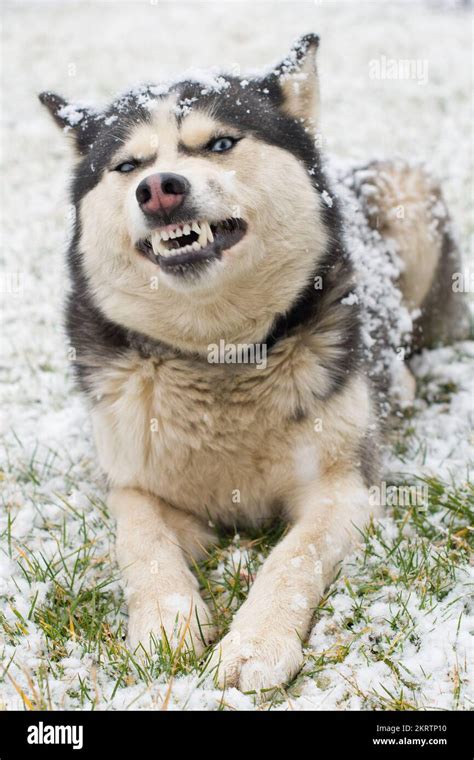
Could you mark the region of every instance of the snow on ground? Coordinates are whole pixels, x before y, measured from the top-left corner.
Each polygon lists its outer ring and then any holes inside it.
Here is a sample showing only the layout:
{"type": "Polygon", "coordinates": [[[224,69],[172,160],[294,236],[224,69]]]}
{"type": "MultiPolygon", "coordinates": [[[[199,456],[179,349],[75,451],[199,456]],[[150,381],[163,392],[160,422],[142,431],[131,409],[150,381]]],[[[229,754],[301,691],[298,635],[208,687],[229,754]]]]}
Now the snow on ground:
{"type": "MultiPolygon", "coordinates": [[[[69,164],[67,146],[37,102],[36,93],[48,88],[77,99],[102,101],[138,82],[165,79],[186,67],[224,65],[237,71],[283,57],[294,37],[311,30],[321,34],[320,65],[325,149],[351,161],[393,154],[425,160],[442,179],[467,264],[472,222],[469,214],[470,162],[470,12],[458,2],[423,4],[309,2],[303,3],[160,3],[11,3],[5,5],[3,93],[3,190],[4,324],[1,361],[3,422],[0,578],[2,608],[0,708],[44,707],[86,709],[153,708],[165,704],[170,709],[255,709],[254,696],[215,690],[211,677],[194,666],[177,669],[167,663],[142,671],[129,661],[120,644],[125,611],[114,565],[109,560],[114,528],[104,509],[105,485],[96,464],[86,406],[73,387],[61,322],[61,306],[65,289],[63,255],[69,213],[65,192],[69,164]],[[400,81],[370,78],[368,66],[385,58],[421,60],[418,78],[400,81]]],[[[369,534],[364,548],[347,562],[320,611],[308,643],[304,671],[292,685],[260,709],[383,709],[387,707],[456,709],[472,707],[469,637],[474,622],[467,598],[469,576],[464,545],[470,536],[465,514],[471,450],[473,345],[467,343],[422,354],[413,364],[420,386],[414,409],[399,422],[387,460],[387,481],[419,475],[451,484],[434,491],[430,509],[405,513],[395,507],[369,534]]],[[[244,577],[236,556],[247,562],[250,543],[237,539],[215,562],[216,583],[228,571],[244,577]]]]}

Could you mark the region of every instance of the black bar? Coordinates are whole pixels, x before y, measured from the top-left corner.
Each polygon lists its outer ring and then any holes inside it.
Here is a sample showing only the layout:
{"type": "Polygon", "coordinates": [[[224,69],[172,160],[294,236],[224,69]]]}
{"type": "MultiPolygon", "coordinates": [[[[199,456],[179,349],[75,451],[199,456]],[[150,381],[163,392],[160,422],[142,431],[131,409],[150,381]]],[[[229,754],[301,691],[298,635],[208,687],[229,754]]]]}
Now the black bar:
{"type": "Polygon", "coordinates": [[[237,750],[244,760],[260,755],[268,757],[273,747],[280,752],[295,745],[291,755],[301,751],[307,757],[329,756],[350,757],[354,751],[370,757],[394,757],[402,754],[410,757],[429,758],[451,757],[460,760],[473,757],[472,742],[473,713],[436,711],[418,712],[259,712],[164,712],[160,711],[60,712],[39,712],[0,712],[0,760],[16,760],[23,757],[92,757],[105,750],[108,757],[122,758],[125,750],[135,752],[131,760],[148,756],[172,755],[174,748],[179,754],[190,753],[218,754],[222,757],[237,750]],[[45,743],[50,739],[75,742],[77,749],[71,744],[45,743]],[[56,734],[55,726],[64,726],[56,734]],[[29,743],[43,739],[43,744],[29,743]]]}

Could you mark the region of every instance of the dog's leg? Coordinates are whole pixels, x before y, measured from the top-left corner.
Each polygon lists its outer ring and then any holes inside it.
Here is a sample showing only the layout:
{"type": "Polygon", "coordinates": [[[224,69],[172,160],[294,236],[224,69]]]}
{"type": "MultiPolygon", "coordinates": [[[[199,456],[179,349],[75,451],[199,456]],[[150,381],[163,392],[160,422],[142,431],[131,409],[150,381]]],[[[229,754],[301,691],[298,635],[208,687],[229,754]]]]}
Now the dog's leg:
{"type": "Polygon", "coordinates": [[[237,686],[245,692],[275,686],[289,680],[302,666],[302,643],[308,632],[314,610],[338,566],[356,541],[374,509],[369,506],[369,495],[357,472],[328,475],[318,482],[306,487],[295,499],[294,526],[273,551],[260,570],[247,599],[235,616],[229,632],[215,649],[210,663],[216,670],[219,686],[237,686]]]}
{"type": "Polygon", "coordinates": [[[109,497],[109,506],[117,521],[117,559],[125,580],[129,615],[128,638],[133,650],[141,643],[146,649],[153,648],[153,639],[160,640],[164,632],[172,646],[176,646],[183,638],[183,644],[192,646],[199,655],[212,636],[209,611],[198,591],[198,584],[187,563],[203,554],[205,545],[210,543],[210,535],[202,524],[192,516],[171,507],[153,496],[134,489],[113,489],[109,497]]]}

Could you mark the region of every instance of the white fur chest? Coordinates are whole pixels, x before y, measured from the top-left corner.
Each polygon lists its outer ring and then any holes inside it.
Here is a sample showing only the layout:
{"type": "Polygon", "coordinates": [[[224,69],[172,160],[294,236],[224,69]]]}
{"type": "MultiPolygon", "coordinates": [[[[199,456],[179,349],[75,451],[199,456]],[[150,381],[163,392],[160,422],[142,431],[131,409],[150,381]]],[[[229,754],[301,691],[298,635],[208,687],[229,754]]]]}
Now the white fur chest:
{"type": "Polygon", "coordinates": [[[274,365],[261,369],[208,365],[204,362],[171,358],[163,360],[143,359],[133,352],[101,372],[96,384],[98,400],[93,412],[94,429],[100,461],[113,486],[140,488],[152,492],[179,507],[232,521],[250,515],[253,522],[267,515],[284,499],[289,485],[317,469],[318,453],[309,407],[315,403],[306,372],[290,372],[282,356],[276,355],[274,365]],[[298,461],[301,450],[304,454],[304,466],[298,461]]]}

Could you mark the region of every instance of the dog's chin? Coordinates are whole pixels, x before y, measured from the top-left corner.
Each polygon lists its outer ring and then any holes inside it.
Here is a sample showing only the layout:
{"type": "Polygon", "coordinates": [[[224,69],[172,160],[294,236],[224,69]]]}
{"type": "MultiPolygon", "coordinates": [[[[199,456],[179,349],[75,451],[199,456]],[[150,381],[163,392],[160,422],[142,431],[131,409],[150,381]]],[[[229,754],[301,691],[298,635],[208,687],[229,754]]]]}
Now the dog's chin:
{"type": "Polygon", "coordinates": [[[189,284],[199,281],[214,264],[221,259],[224,252],[229,251],[240,242],[247,232],[247,224],[242,218],[232,217],[216,222],[198,220],[192,220],[178,224],[157,227],[151,232],[149,237],[140,239],[136,244],[137,250],[160,268],[164,274],[182,284],[189,284]]]}

